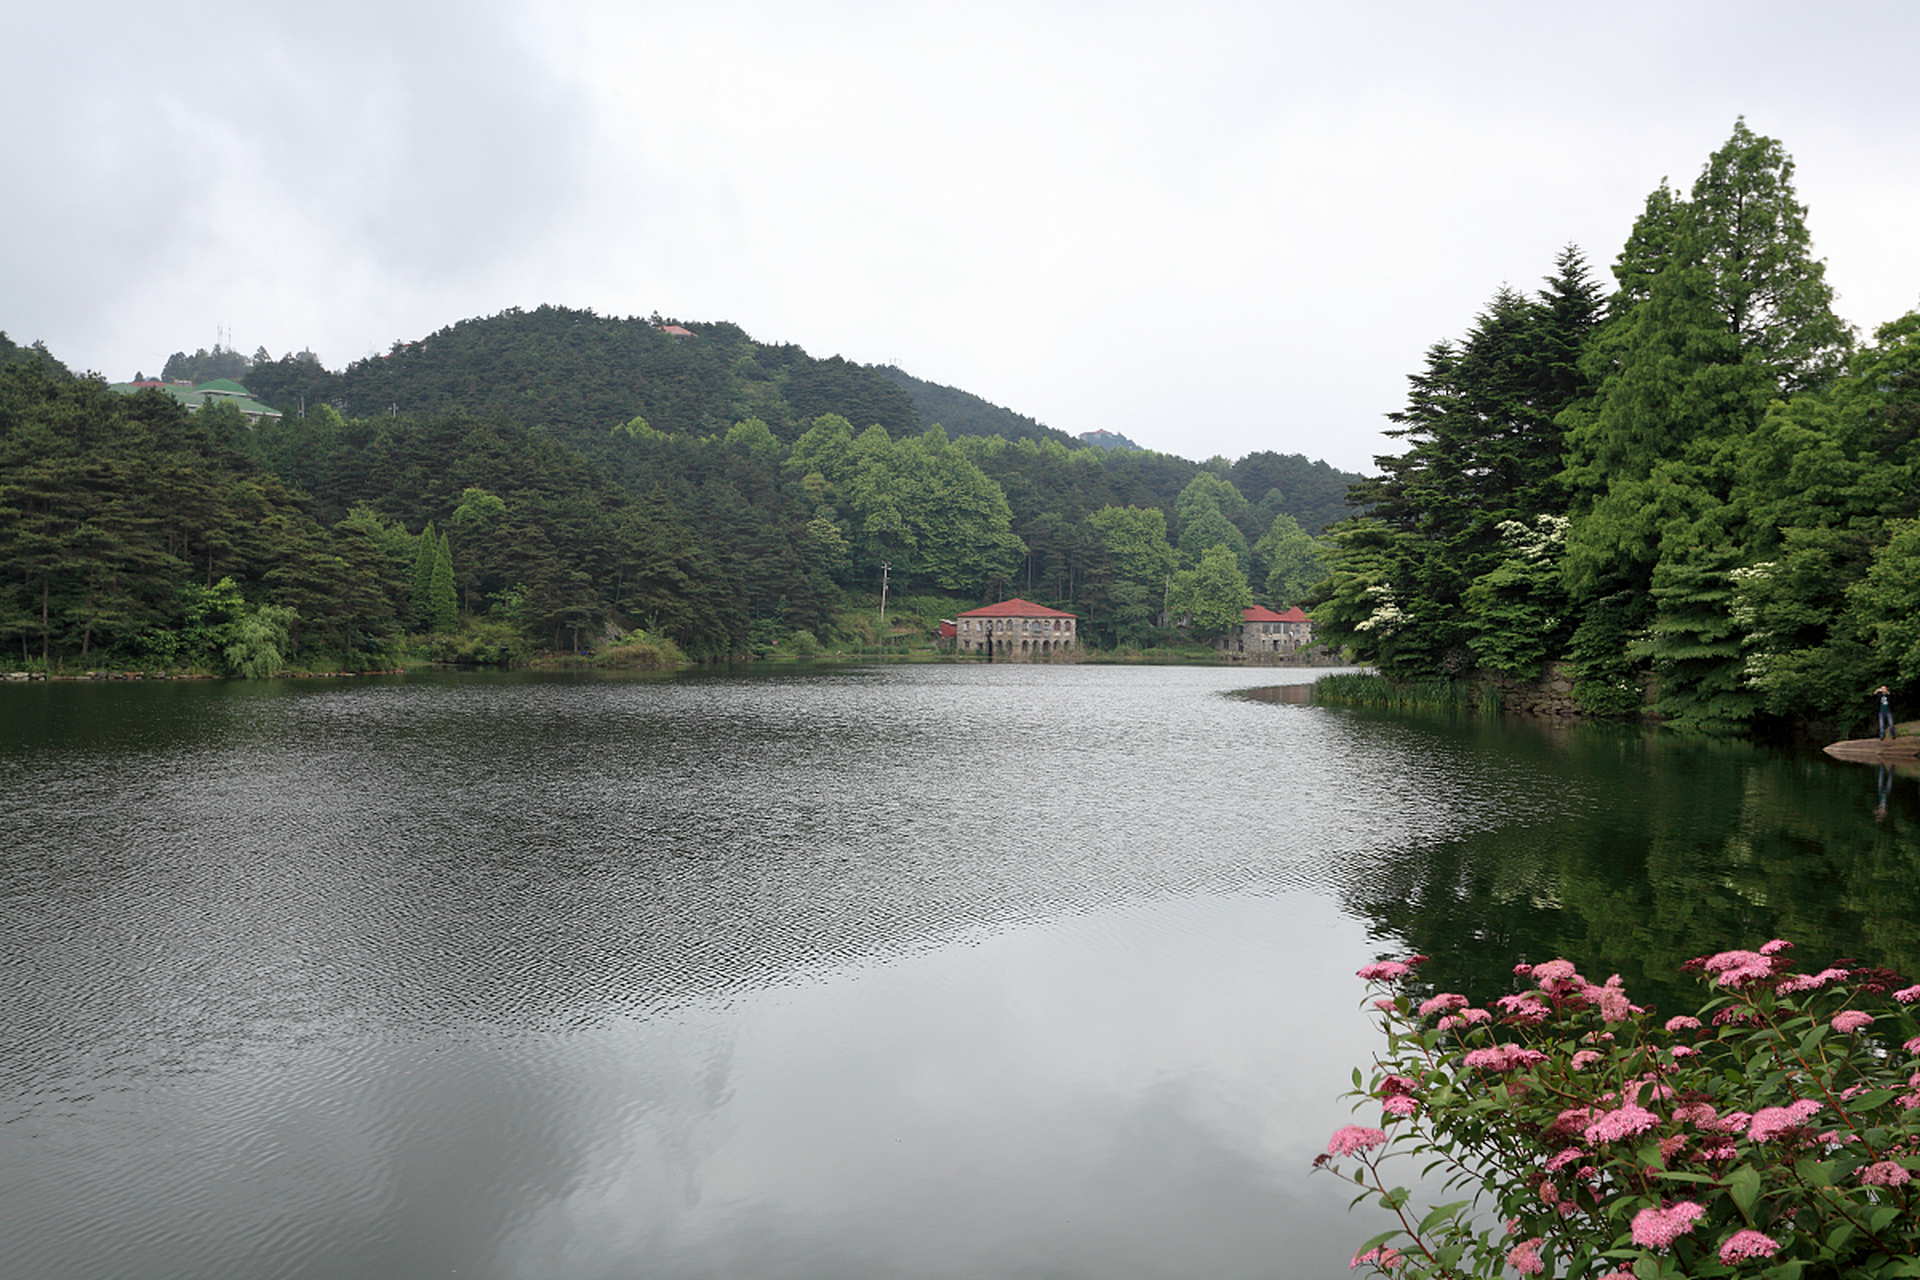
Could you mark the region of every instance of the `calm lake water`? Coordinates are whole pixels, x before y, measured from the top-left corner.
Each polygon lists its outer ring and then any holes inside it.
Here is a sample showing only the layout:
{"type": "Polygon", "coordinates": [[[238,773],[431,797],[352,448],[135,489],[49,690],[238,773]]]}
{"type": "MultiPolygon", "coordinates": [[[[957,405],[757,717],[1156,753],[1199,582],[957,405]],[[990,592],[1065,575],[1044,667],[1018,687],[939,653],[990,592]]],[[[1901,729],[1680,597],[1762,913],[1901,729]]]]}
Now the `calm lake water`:
{"type": "Polygon", "coordinates": [[[1694,999],[1670,971],[1691,954],[1786,935],[1813,961],[1845,954],[1914,971],[1920,956],[1920,797],[1914,778],[1792,753],[1596,729],[1379,715],[1298,704],[1263,689],[1312,672],[960,665],[821,669],[661,679],[516,675],[261,683],[0,686],[0,1275],[40,1280],[479,1277],[484,1279],[1338,1277],[1378,1221],[1309,1161],[1349,1114],[1341,1094],[1374,1047],[1353,970],[1375,957],[1425,951],[1443,987],[1500,991],[1515,960],[1563,954],[1664,1006],[1694,999]]]}

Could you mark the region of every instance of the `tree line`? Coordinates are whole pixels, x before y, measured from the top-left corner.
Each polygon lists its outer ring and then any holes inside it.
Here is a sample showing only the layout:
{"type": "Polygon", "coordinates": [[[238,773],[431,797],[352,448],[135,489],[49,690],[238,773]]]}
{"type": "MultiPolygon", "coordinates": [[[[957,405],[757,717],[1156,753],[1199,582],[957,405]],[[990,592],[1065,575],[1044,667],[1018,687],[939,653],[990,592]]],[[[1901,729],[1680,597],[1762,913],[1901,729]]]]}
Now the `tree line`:
{"type": "Polygon", "coordinates": [[[260,675],[284,665],[390,666],[405,649],[457,660],[497,660],[534,648],[578,651],[628,629],[665,637],[695,659],[763,652],[804,636],[830,641],[847,608],[870,600],[885,572],[894,591],[951,611],[1019,594],[1079,614],[1089,643],[1143,645],[1170,640],[1170,617],[1201,631],[1231,624],[1243,603],[1295,604],[1325,571],[1320,533],[1355,477],[1299,457],[1264,453],[1198,463],[1150,451],[1104,452],[1040,429],[1009,438],[922,427],[913,387],[964,396],[843,360],[754,343],[733,325],[700,325],[674,337],[665,323],[546,308],[470,321],[332,373],[308,353],[247,359],[222,349],[169,360],[172,374],[235,373],[284,415],[252,426],[228,405],[190,412],[162,393],[116,394],[97,377],[75,377],[40,347],[15,347],[0,374],[0,651],[16,663],[183,666],[260,675]]]}
{"type": "Polygon", "coordinates": [[[1393,422],[1406,447],[1349,495],[1366,510],[1333,531],[1333,567],[1313,613],[1324,635],[1396,678],[1500,672],[1530,679],[1558,660],[1571,674],[1579,703],[1595,714],[1654,712],[1674,726],[1720,732],[1857,719],[1868,691],[1885,680],[1907,695],[1919,688],[1920,493],[1914,472],[1920,427],[1920,313],[1907,313],[1863,341],[1837,317],[1783,146],[1740,123],[1685,193],[1662,184],[1650,194],[1613,266],[1614,292],[1604,293],[1571,247],[1534,294],[1499,289],[1463,338],[1434,344],[1393,422]]]}

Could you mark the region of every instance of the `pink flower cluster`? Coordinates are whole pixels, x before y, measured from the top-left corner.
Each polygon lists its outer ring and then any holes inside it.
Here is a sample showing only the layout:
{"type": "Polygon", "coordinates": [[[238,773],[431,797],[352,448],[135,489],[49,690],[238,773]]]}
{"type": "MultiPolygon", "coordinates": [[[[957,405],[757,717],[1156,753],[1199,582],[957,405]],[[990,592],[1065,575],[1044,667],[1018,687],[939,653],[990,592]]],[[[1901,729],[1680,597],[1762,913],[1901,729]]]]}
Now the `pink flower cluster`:
{"type": "Polygon", "coordinates": [[[1730,1264],[1740,1260],[1772,1257],[1779,1249],[1778,1242],[1757,1230],[1743,1229],[1730,1236],[1720,1247],[1719,1256],[1722,1263],[1730,1264]]]}
{"type": "Polygon", "coordinates": [[[1684,1201],[1664,1208],[1645,1208],[1635,1215],[1631,1225],[1632,1240],[1639,1246],[1664,1250],[1682,1235],[1691,1233],[1693,1226],[1705,1213],[1704,1207],[1696,1202],[1684,1201]]]}
{"type": "Polygon", "coordinates": [[[1410,963],[1395,961],[1382,961],[1370,964],[1357,971],[1357,976],[1368,981],[1394,981],[1409,975],[1414,971],[1410,963]]]}
{"type": "Polygon", "coordinates": [[[1505,1072],[1539,1064],[1548,1060],[1548,1055],[1543,1052],[1511,1044],[1504,1044],[1493,1047],[1471,1050],[1462,1059],[1463,1065],[1469,1068],[1505,1072]]]}
{"type": "Polygon", "coordinates": [[[1872,1024],[1874,1020],[1872,1014],[1859,1010],[1844,1010],[1832,1017],[1831,1024],[1836,1032],[1844,1034],[1852,1033],[1872,1024]]]}
{"type": "Polygon", "coordinates": [[[1859,1177],[1862,1184],[1895,1187],[1905,1185],[1911,1181],[1912,1176],[1910,1171],[1902,1165],[1890,1160],[1884,1160],[1866,1166],[1859,1171],[1859,1177]]]}
{"type": "Polygon", "coordinates": [[[1720,985],[1736,989],[1766,980],[1773,976],[1773,962],[1768,953],[1740,950],[1719,953],[1706,959],[1703,966],[1708,973],[1717,975],[1720,985]]]}
{"type": "Polygon", "coordinates": [[[1507,1261],[1518,1273],[1524,1276],[1538,1275],[1544,1271],[1545,1265],[1538,1252],[1543,1242],[1542,1238],[1535,1237],[1514,1246],[1507,1252],[1507,1261]]]}
{"type": "Polygon", "coordinates": [[[1748,1128],[1748,1136],[1755,1142],[1769,1141],[1795,1128],[1802,1126],[1806,1120],[1821,1109],[1824,1104],[1814,1099],[1800,1099],[1784,1107],[1766,1107],[1755,1113],[1748,1128]]]}
{"type": "Polygon", "coordinates": [[[1583,1132],[1588,1142],[1596,1143],[1616,1141],[1643,1133],[1659,1123],[1659,1116],[1631,1101],[1614,1110],[1604,1112],[1593,1118],[1586,1126],[1583,1132]]]}
{"type": "Polygon", "coordinates": [[[1803,991],[1818,990],[1837,982],[1845,980],[1849,975],[1849,970],[1830,967],[1817,974],[1809,975],[1793,975],[1782,980],[1775,988],[1779,994],[1791,994],[1803,991]]]}
{"type": "Polygon", "coordinates": [[[1328,1154],[1345,1156],[1364,1151],[1383,1145],[1387,1139],[1384,1130],[1347,1124],[1333,1134],[1328,1145],[1328,1154]]]}
{"type": "Polygon", "coordinates": [[[1350,1263],[1350,1270],[1366,1264],[1372,1264],[1383,1270],[1390,1270],[1402,1261],[1402,1256],[1399,1250],[1388,1246],[1377,1246],[1363,1253],[1357,1254],[1350,1263]]]}

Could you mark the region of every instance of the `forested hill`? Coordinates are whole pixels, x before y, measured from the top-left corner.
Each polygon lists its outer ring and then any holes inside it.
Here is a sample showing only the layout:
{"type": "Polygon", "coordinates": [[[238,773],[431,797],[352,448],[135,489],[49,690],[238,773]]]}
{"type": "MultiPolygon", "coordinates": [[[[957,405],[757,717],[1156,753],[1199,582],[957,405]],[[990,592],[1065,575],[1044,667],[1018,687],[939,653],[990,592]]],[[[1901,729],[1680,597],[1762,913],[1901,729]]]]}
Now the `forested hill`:
{"type": "MultiPolygon", "coordinates": [[[[724,436],[739,422],[761,421],[781,445],[791,446],[823,414],[838,415],[859,430],[878,423],[894,441],[938,425],[949,438],[981,437],[1083,450],[1081,441],[965,391],[918,379],[892,366],[865,366],[839,357],[815,358],[796,345],[758,343],[733,323],[602,317],[590,311],[546,306],[463,321],[332,374],[306,352],[271,360],[261,351],[242,376],[252,394],[295,418],[308,406],[326,403],[349,419],[377,415],[498,417],[549,431],[634,481],[631,449],[610,449],[609,433],[624,426],[629,437],[639,428],[685,441],[724,436]]],[[[1348,514],[1347,491],[1361,477],[1300,456],[1257,452],[1234,464],[1229,477],[1246,501],[1269,513],[1285,512],[1313,535],[1348,514]]],[[[1130,500],[1172,509],[1176,494],[1198,471],[1198,464],[1148,452],[1133,463],[1110,458],[1107,469],[1118,475],[1155,477],[1150,483],[1124,482],[1130,500]]],[[[1036,499],[1036,508],[1052,510],[1051,495],[1036,499]]],[[[168,366],[193,364],[183,352],[168,366]]],[[[1248,526],[1250,543],[1267,530],[1248,526]]]]}
{"type": "Polygon", "coordinates": [[[329,403],[349,418],[377,413],[498,415],[565,434],[603,433],[636,417],[669,436],[723,434],[736,422],[757,417],[784,443],[792,443],[820,413],[836,413],[862,426],[879,423],[896,439],[924,426],[911,395],[875,370],[836,356],[817,360],[797,346],[758,344],[735,324],[604,317],[587,310],[543,306],[461,321],[417,341],[395,342],[386,354],[355,362],[336,375],[303,354],[255,363],[244,379],[256,397],[292,413],[305,404],[329,403]]]}
{"type": "Polygon", "coordinates": [[[1341,514],[1350,476],[1304,458],[1263,453],[1202,464],[1155,452],[1081,447],[1052,433],[971,435],[929,424],[906,387],[870,366],[754,342],[736,326],[611,318],[548,306],[464,322],[332,373],[309,354],[177,353],[168,376],[231,367],[283,415],[252,424],[229,402],[192,411],[159,390],[126,395],[70,372],[42,348],[6,344],[0,366],[0,643],[5,663],[161,666],[260,674],[285,661],[324,666],[392,665],[406,653],[494,657],[528,647],[578,648],[630,629],[669,639],[697,658],[872,644],[870,602],[885,577],[899,615],[933,618],[1016,594],[1076,613],[1090,645],[1152,645],[1167,639],[1163,614],[1217,632],[1253,602],[1285,609],[1325,574],[1317,533],[1341,514]]]}
{"type": "Polygon", "coordinates": [[[940,424],[950,435],[999,436],[1009,440],[1028,439],[1036,441],[1051,440],[1071,449],[1081,447],[1081,442],[1064,432],[1048,427],[1034,419],[994,404],[969,392],[918,379],[893,365],[876,366],[876,372],[906,390],[912,398],[923,421],[940,424]]]}

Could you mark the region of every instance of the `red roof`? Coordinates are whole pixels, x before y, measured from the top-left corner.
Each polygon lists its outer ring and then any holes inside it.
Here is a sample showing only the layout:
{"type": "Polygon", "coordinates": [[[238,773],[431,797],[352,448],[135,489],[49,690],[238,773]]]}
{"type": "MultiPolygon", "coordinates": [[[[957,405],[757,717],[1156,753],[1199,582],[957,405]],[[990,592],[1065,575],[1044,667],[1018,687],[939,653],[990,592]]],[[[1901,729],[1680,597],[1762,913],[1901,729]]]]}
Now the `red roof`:
{"type": "Polygon", "coordinates": [[[958,617],[1000,618],[1011,617],[1069,618],[1078,618],[1076,615],[1036,604],[1020,598],[1010,600],[961,613],[958,617]]]}
{"type": "Polygon", "coordinates": [[[1305,623],[1310,621],[1306,614],[1297,606],[1292,607],[1284,613],[1277,613],[1263,606],[1253,606],[1243,610],[1243,623],[1268,622],[1305,623]]]}

